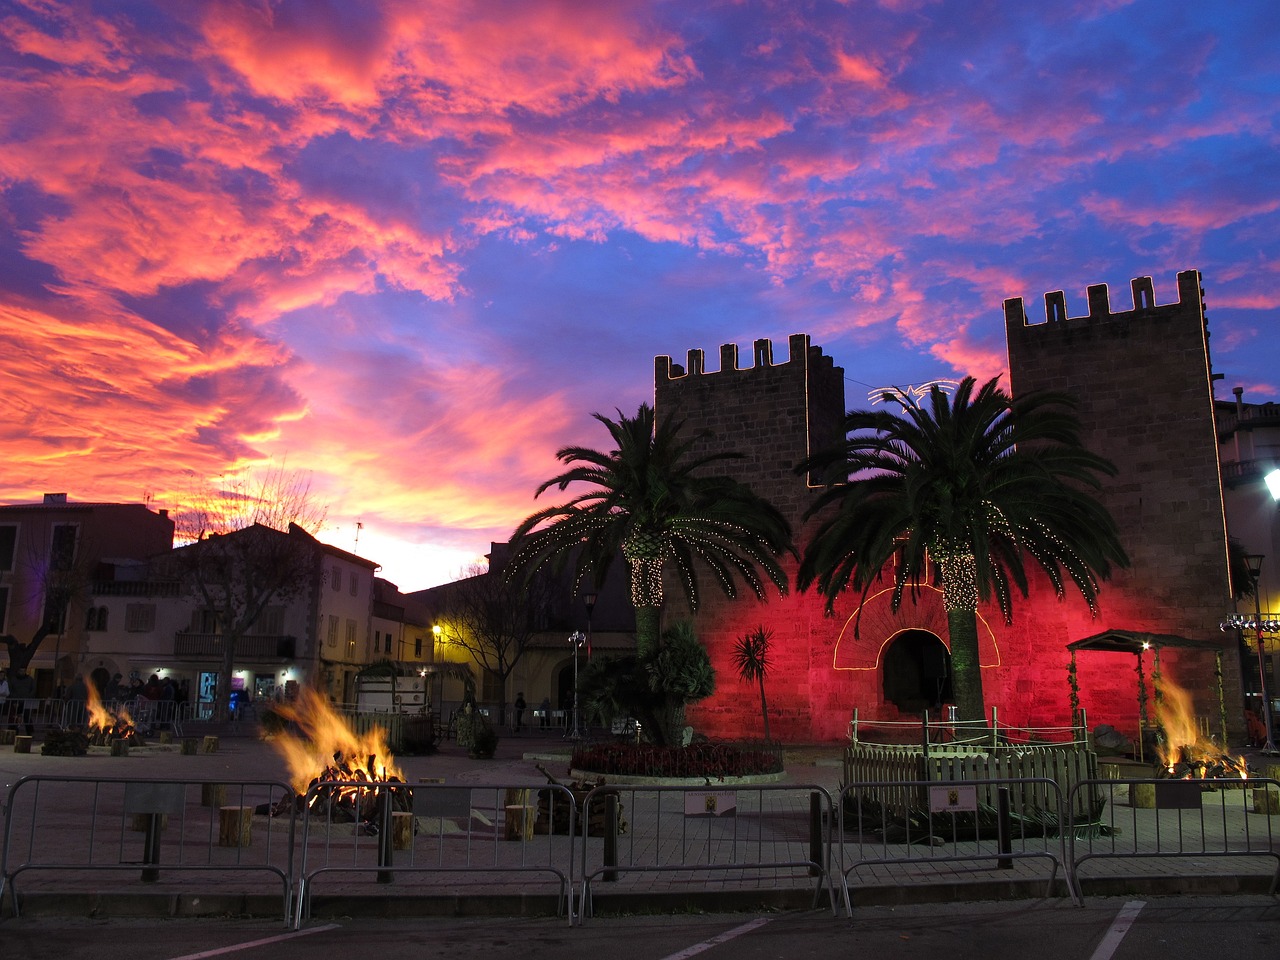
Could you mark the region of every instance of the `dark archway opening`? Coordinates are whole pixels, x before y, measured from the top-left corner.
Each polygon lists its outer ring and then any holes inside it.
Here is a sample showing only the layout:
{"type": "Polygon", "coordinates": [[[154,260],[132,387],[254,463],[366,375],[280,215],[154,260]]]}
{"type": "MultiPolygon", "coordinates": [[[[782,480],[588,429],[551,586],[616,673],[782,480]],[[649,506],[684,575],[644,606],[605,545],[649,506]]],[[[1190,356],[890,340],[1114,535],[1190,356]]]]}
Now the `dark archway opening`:
{"type": "Polygon", "coordinates": [[[924,709],[939,710],[942,705],[953,701],[950,654],[937,635],[921,630],[909,630],[898,635],[885,651],[882,666],[883,692],[885,701],[894,704],[904,713],[921,713],[924,709]]]}

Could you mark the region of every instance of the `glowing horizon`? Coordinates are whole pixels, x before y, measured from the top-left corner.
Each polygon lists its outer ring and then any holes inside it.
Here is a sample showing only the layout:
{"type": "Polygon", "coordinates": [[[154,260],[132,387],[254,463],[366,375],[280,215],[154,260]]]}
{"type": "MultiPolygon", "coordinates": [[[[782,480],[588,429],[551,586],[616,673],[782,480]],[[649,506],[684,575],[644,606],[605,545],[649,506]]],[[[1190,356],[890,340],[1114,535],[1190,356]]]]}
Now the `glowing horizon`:
{"type": "Polygon", "coordinates": [[[630,412],[653,395],[653,357],[737,343],[807,332],[846,372],[850,407],[876,385],[991,376],[1006,369],[1002,300],[1022,295],[1033,318],[1044,293],[1064,289],[1071,316],[1086,314],[1085,286],[1109,283],[1114,310],[1126,309],[1128,280],[1151,275],[1159,304],[1175,300],[1178,270],[1203,271],[1215,368],[1250,401],[1280,399],[1280,347],[1269,333],[1280,293],[1277,12],[1263,0],[1181,9],[1151,0],[1074,0],[1047,8],[1004,0],[979,7],[928,0],[689,5],[565,0],[369,0],[354,5],[220,0],[186,4],[11,0],[0,20],[0,357],[6,387],[0,502],[37,502],[44,491],[67,491],[73,500],[142,502],[179,511],[192,484],[268,461],[310,471],[330,517],[320,539],[362,553],[405,591],[452,579],[538,506],[532,491],[557,470],[558,447],[607,441],[590,413],[630,412]]]}

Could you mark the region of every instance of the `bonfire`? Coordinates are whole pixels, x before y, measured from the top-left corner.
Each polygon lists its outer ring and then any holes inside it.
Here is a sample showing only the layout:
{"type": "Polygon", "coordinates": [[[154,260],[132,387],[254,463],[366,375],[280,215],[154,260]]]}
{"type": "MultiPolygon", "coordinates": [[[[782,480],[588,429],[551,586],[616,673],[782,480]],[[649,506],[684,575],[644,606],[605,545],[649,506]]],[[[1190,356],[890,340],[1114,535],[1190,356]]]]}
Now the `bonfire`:
{"type": "MultiPolygon", "coordinates": [[[[284,729],[271,741],[288,765],[290,782],[297,794],[296,798],[283,801],[272,812],[278,815],[308,803],[307,813],[337,821],[355,821],[372,827],[380,818],[380,791],[369,789],[369,784],[404,783],[404,778],[387,744],[385,728],[376,726],[363,734],[356,734],[341,716],[334,712],[324,698],[313,690],[303,688],[295,702],[273,706],[273,710],[296,727],[297,733],[284,729]]],[[[411,810],[411,797],[406,789],[391,791],[393,810],[411,810]]]]}
{"type": "Polygon", "coordinates": [[[101,746],[108,745],[115,740],[121,740],[131,745],[143,743],[136,724],[123,705],[117,705],[114,710],[108,710],[104,705],[95,685],[90,681],[87,685],[87,696],[86,707],[88,716],[87,735],[91,744],[101,746]]]}
{"type": "Polygon", "coordinates": [[[1166,679],[1161,686],[1162,699],[1157,703],[1156,715],[1164,734],[1164,741],[1156,745],[1160,776],[1176,779],[1225,779],[1232,778],[1249,779],[1248,767],[1244,756],[1230,756],[1210,738],[1201,733],[1195,717],[1189,693],[1166,679]]]}

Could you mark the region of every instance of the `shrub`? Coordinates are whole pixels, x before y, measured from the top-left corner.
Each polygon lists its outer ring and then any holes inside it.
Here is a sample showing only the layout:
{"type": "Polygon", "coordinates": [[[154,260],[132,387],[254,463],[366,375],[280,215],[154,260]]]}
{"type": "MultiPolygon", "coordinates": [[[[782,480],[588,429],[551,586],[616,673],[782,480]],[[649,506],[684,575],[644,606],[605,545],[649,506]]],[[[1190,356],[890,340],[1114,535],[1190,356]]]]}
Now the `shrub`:
{"type": "Polygon", "coordinates": [[[621,743],[615,743],[581,745],[573,752],[571,764],[573,768],[606,775],[687,778],[704,777],[714,779],[778,773],[783,770],[782,751],[759,746],[709,742],[697,743],[684,747],[621,743]]]}

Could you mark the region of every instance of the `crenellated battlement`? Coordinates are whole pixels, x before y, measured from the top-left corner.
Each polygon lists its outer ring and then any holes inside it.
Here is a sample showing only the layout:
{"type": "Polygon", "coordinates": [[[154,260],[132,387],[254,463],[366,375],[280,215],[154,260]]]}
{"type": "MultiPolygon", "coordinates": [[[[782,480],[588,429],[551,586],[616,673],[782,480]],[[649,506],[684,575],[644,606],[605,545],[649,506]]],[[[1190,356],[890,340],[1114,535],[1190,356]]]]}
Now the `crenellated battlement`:
{"type": "Polygon", "coordinates": [[[1200,273],[1196,270],[1188,270],[1177,273],[1178,300],[1171,304],[1157,306],[1151,277],[1134,278],[1131,282],[1133,309],[1111,313],[1108,287],[1105,283],[1087,286],[1088,315],[1081,317],[1069,318],[1064,291],[1054,291],[1044,294],[1046,322],[1031,324],[1027,319],[1023,297],[1008,298],[1004,302],[1007,333],[1030,327],[1053,329],[1066,325],[1094,324],[1117,320],[1125,320],[1163,310],[1167,311],[1194,307],[1203,316],[1204,304],[1200,273]]]}
{"type": "Polygon", "coordinates": [[[810,337],[806,334],[793,334],[788,339],[788,359],[775,364],[772,339],[763,338],[753,341],[752,365],[745,367],[739,367],[739,347],[734,343],[721,345],[719,371],[707,371],[705,363],[705,352],[700,349],[690,349],[687,354],[686,365],[674,364],[670,356],[655,356],[655,382],[673,381],[691,377],[712,376],[724,373],[746,372],[784,366],[790,363],[807,360],[816,367],[833,367],[833,359],[823,355],[821,347],[810,347],[810,337]]]}

